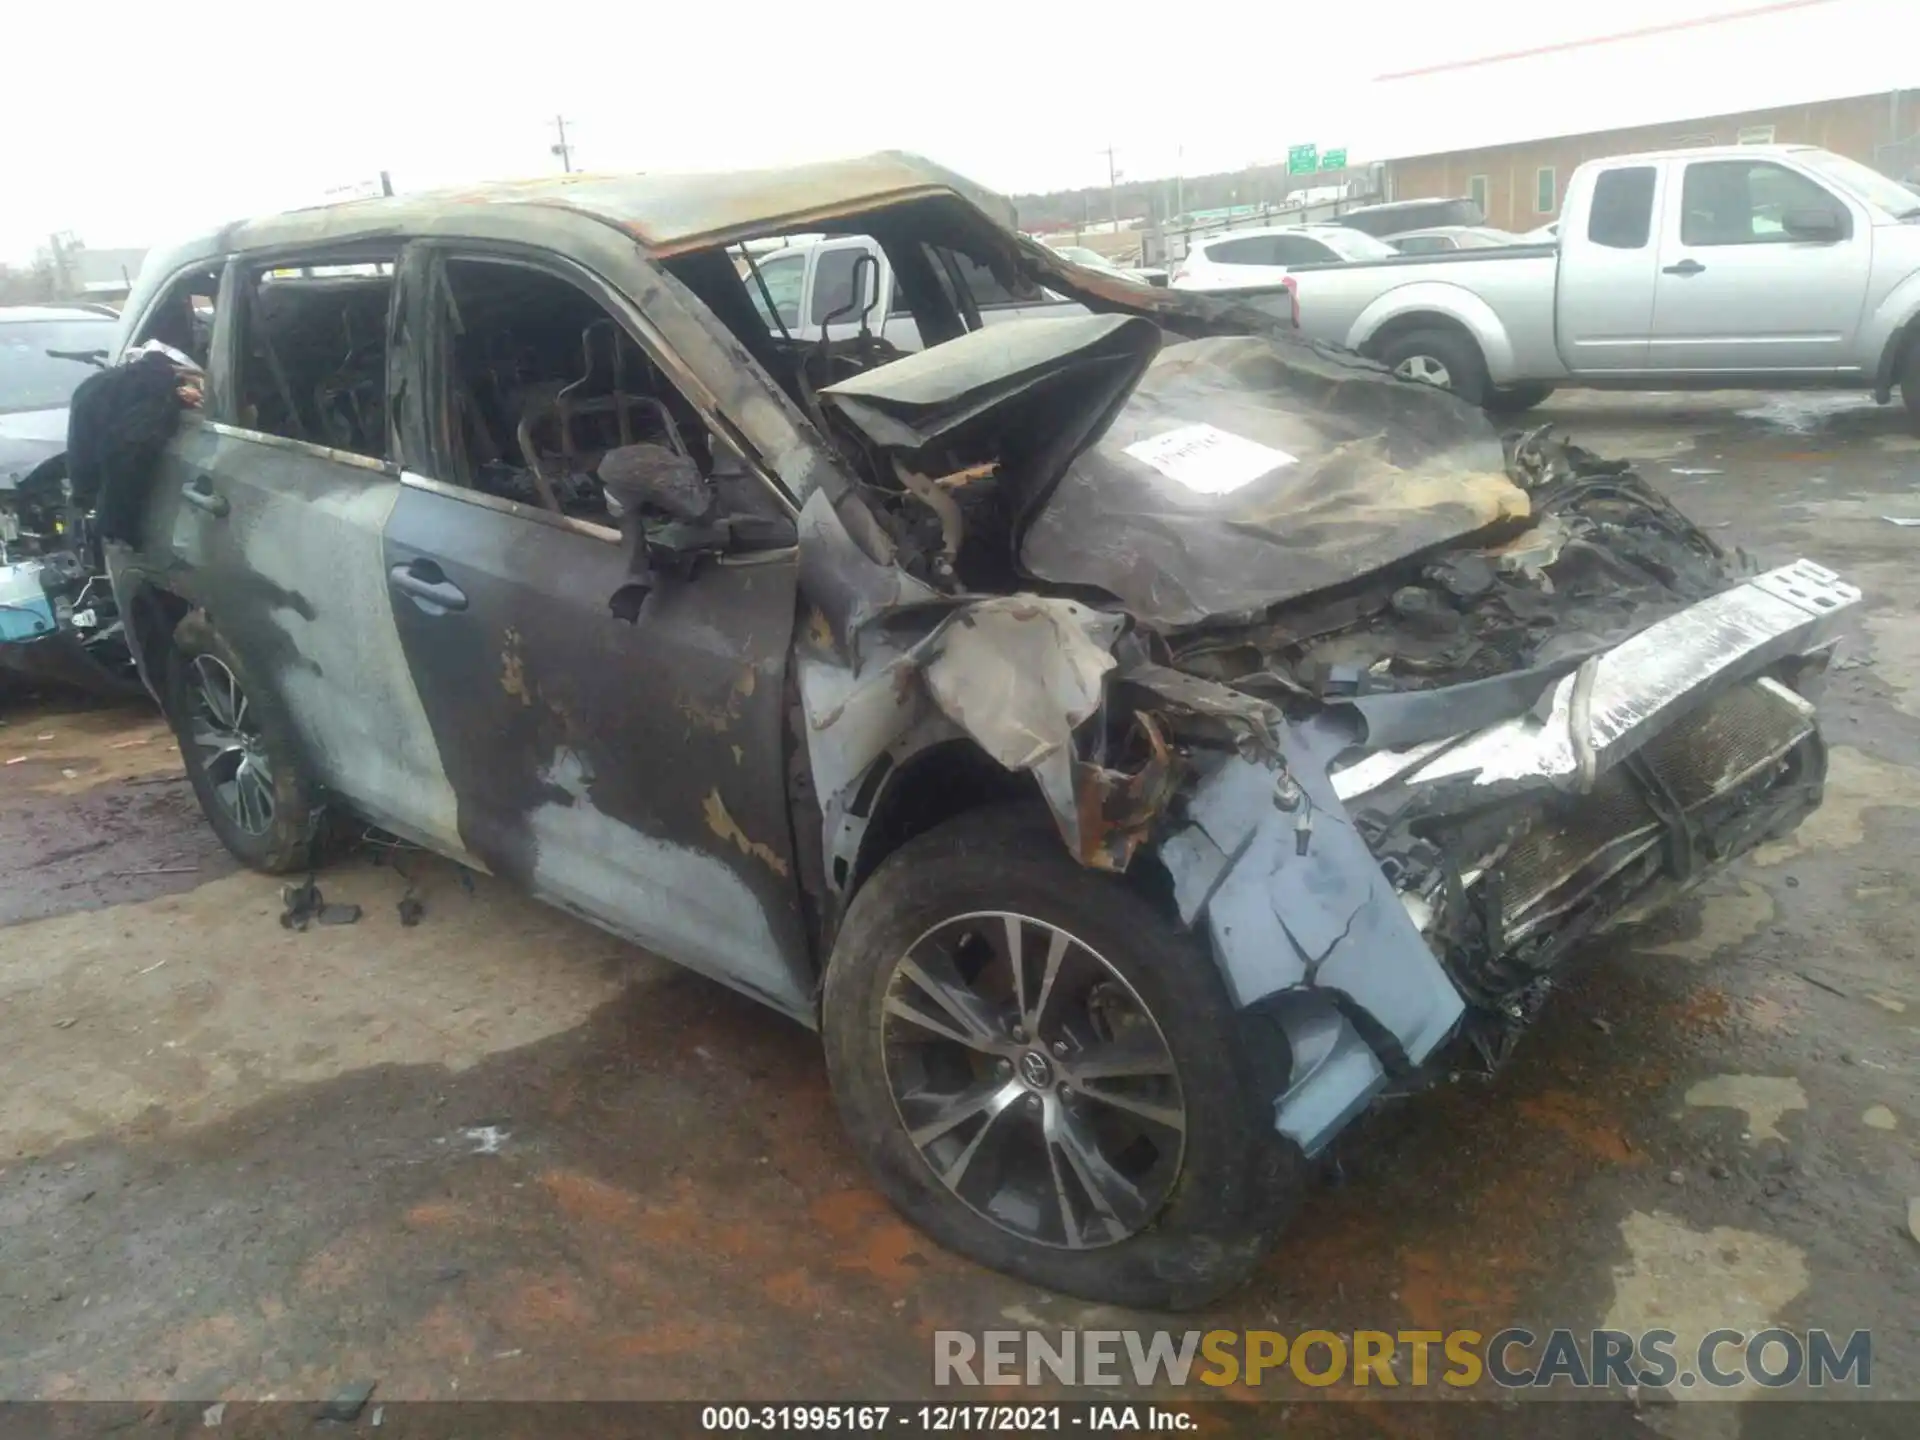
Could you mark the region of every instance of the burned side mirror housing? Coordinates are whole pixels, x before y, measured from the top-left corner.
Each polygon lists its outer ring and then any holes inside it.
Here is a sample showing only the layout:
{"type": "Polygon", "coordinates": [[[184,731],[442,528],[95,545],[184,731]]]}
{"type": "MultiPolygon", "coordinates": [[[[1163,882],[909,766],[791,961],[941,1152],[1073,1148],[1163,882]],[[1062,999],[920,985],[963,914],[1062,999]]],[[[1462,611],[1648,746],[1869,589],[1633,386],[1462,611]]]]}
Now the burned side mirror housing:
{"type": "Polygon", "coordinates": [[[596,472],[606,490],[611,512],[624,523],[644,510],[653,510],[676,520],[692,522],[704,519],[713,505],[712,492],[693,458],[656,443],[637,443],[607,451],[596,472]]]}

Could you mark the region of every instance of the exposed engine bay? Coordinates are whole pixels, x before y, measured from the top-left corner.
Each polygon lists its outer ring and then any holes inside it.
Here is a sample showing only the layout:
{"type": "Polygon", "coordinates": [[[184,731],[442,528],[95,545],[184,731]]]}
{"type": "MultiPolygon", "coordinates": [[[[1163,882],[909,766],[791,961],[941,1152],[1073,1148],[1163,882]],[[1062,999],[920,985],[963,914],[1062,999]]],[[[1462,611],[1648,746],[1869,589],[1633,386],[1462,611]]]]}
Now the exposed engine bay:
{"type": "Polygon", "coordinates": [[[72,497],[63,465],[55,461],[0,496],[0,631],[0,665],[38,678],[53,679],[108,693],[135,693],[138,682],[114,595],[102,561],[91,512],[72,497]]]}

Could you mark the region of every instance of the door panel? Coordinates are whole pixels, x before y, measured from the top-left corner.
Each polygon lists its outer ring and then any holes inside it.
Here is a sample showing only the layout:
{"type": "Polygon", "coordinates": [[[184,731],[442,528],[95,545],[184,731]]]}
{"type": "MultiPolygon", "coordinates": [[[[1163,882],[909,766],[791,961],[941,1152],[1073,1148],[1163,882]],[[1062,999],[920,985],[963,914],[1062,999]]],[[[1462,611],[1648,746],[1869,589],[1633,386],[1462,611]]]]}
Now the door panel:
{"type": "Polygon", "coordinates": [[[1775,162],[1722,160],[1689,162],[1671,184],[1664,213],[1650,362],[1654,369],[1738,372],[1835,370],[1858,367],[1853,341],[1864,304],[1870,269],[1871,231],[1866,215],[1812,180],[1775,162]],[[1843,217],[1850,234],[1833,242],[1796,241],[1785,235],[1781,220],[1787,208],[1826,208],[1843,217]]]}
{"type": "Polygon", "coordinates": [[[401,490],[396,474],[378,462],[188,416],[156,470],[145,541],[167,558],[148,577],[205,608],[215,625],[284,700],[317,779],[384,827],[464,859],[450,787],[397,632],[383,564],[382,532],[401,490]]]}
{"type": "Polygon", "coordinates": [[[1574,374],[1644,369],[1647,364],[1658,274],[1658,239],[1653,218],[1659,215],[1671,165],[1648,165],[1608,168],[1595,178],[1580,232],[1561,234],[1556,322],[1562,361],[1574,374]]]}
{"type": "Polygon", "coordinates": [[[760,565],[708,565],[689,581],[662,580],[633,625],[613,618],[607,601],[627,577],[627,554],[610,532],[409,475],[387,526],[382,573],[391,590],[399,634],[459,801],[459,826],[465,843],[498,873],[665,956],[711,974],[812,1023],[812,968],[799,903],[787,803],[785,681],[798,571],[790,550],[760,565]]]}

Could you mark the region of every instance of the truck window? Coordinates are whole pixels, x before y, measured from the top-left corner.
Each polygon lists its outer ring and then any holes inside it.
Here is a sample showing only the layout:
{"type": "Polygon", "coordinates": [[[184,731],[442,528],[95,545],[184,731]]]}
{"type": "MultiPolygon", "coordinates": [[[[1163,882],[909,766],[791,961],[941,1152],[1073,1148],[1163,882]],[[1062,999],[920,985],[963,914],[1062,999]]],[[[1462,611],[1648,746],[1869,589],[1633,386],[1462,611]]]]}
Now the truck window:
{"type": "Polygon", "coordinates": [[[1204,248],[1208,260],[1214,263],[1264,265],[1284,263],[1277,258],[1271,236],[1249,236],[1241,238],[1209,243],[1204,248]]]}
{"type": "MultiPolygon", "coordinates": [[[[854,301],[853,284],[857,264],[861,257],[873,253],[862,247],[852,245],[821,251],[816,262],[810,319],[813,324],[825,324],[830,316],[837,316],[833,323],[856,323],[859,318],[858,312],[850,307],[854,301]]],[[[877,283],[876,272],[869,266],[865,272],[863,300],[873,300],[873,289],[877,283]]]]}
{"type": "Polygon", "coordinates": [[[990,268],[977,262],[966,254],[957,250],[941,250],[942,258],[950,257],[972,297],[976,308],[981,310],[1036,303],[1046,298],[1037,286],[1026,285],[1017,291],[1011,290],[996,277],[990,268]]]}
{"type": "MultiPolygon", "coordinates": [[[[800,253],[755,256],[755,263],[773,299],[780,320],[789,332],[800,323],[800,300],[804,277],[805,255],[800,253]]],[[[771,329],[774,322],[773,316],[767,313],[767,303],[758,285],[749,274],[744,282],[755,307],[771,329]]]]}
{"type": "Polygon", "coordinates": [[[1625,250],[1644,248],[1650,237],[1656,172],[1653,166],[1628,166],[1604,171],[1597,177],[1590,205],[1587,237],[1593,244],[1625,250]]]}
{"type": "Polygon", "coordinates": [[[1270,236],[1271,251],[1279,264],[1286,265],[1302,265],[1338,261],[1341,257],[1325,244],[1305,236],[1270,236]]]}
{"type": "Polygon", "coordinates": [[[1819,184],[1773,161],[1698,161],[1687,166],[1683,184],[1681,243],[1696,246],[1786,242],[1785,215],[1792,210],[1819,209],[1836,215],[1842,239],[1851,236],[1851,212],[1819,184]]]}

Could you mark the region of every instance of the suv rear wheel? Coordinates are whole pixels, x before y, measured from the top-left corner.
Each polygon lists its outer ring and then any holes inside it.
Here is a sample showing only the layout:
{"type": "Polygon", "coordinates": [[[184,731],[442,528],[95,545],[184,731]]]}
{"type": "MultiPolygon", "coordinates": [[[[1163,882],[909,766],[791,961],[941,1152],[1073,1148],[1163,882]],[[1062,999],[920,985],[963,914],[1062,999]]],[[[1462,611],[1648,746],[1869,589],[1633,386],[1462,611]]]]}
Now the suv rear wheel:
{"type": "Polygon", "coordinates": [[[1205,947],[1121,883],[1073,863],[1044,812],[998,807],[961,816],[909,842],[883,863],[851,903],[827,972],[822,1021],[833,1091],[849,1131],[884,1193],[914,1223],[954,1250],[1020,1278],[1099,1301],[1152,1309],[1199,1306],[1238,1284],[1255,1264],[1300,1188],[1301,1160],[1272,1131],[1271,1106],[1247,1078],[1224,985],[1205,947]]]}
{"type": "Polygon", "coordinates": [[[186,771],[207,819],[228,850],[246,865],[271,874],[305,870],[313,858],[320,815],[315,789],[300,758],[292,727],[273,692],[258,680],[200,610],[186,615],[175,629],[165,676],[166,711],[179,743],[186,771]]]}

